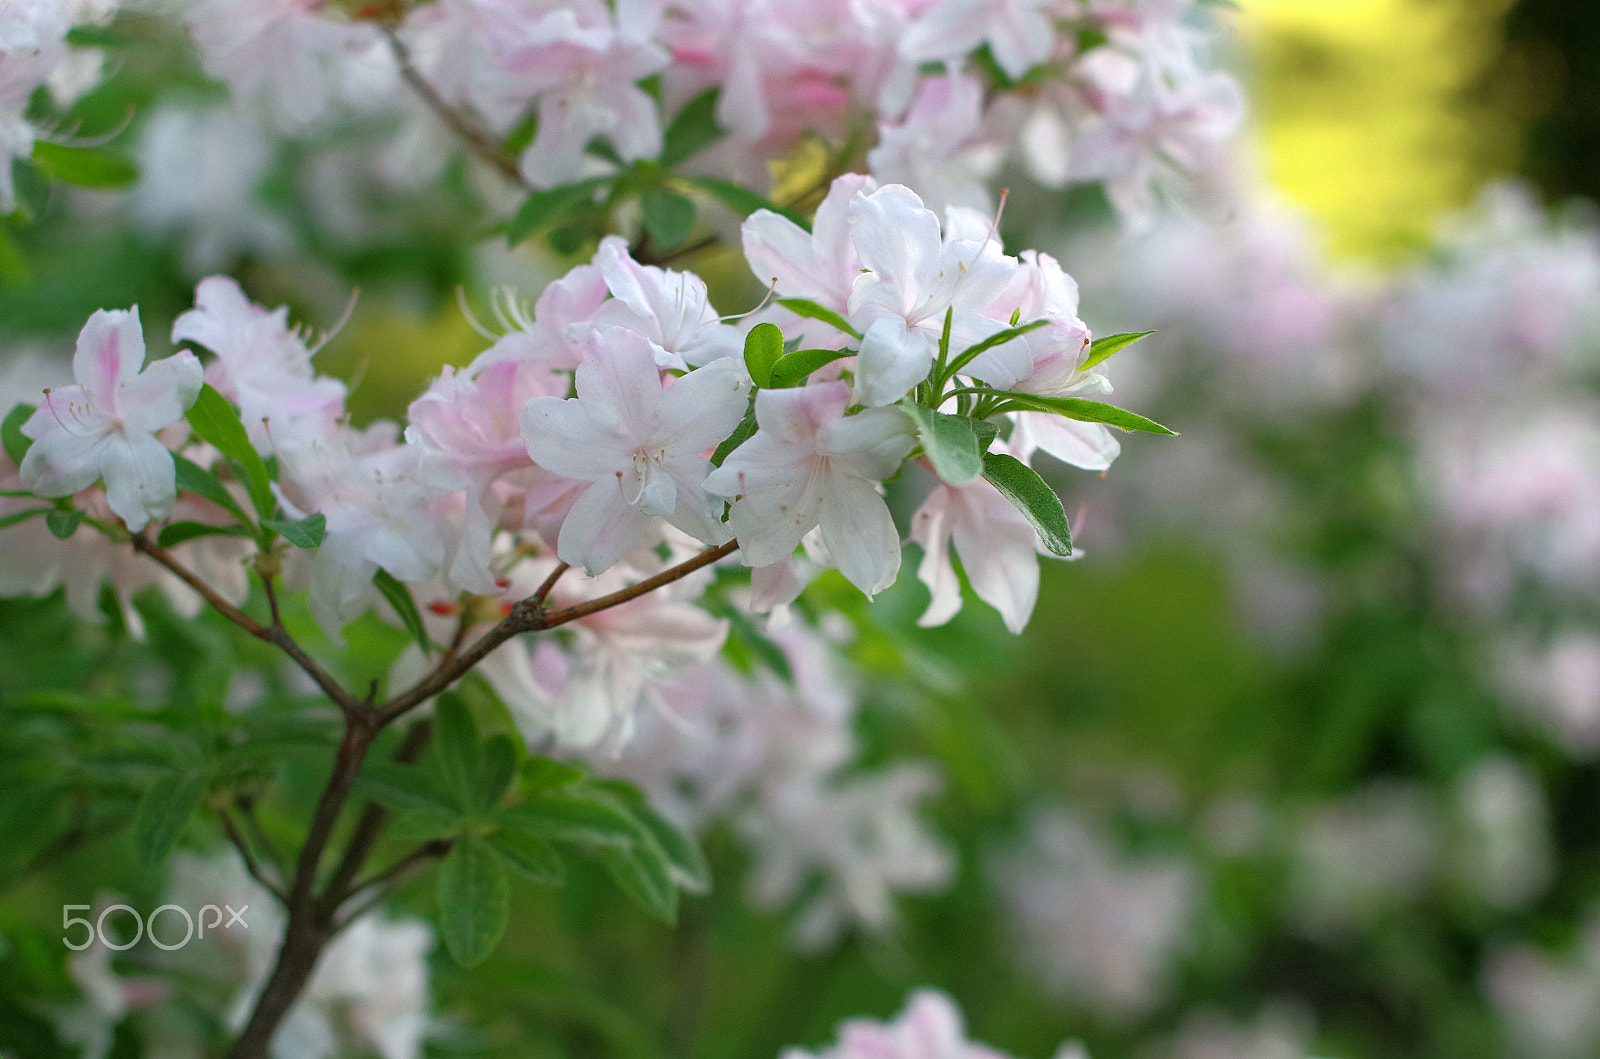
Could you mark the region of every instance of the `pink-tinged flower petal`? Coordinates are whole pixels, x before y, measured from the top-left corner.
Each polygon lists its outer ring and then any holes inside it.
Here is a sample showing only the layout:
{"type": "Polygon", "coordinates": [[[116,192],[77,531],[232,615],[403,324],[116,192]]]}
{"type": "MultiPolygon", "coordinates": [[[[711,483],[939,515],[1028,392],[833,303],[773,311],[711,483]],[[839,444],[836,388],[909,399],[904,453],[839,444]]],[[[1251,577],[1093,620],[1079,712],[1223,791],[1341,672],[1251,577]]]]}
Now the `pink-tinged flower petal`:
{"type": "Polygon", "coordinates": [[[74,421],[73,407],[86,400],[81,387],[71,386],[57,389],[46,395],[33,415],[23,424],[22,431],[25,436],[34,439],[19,469],[22,480],[39,496],[50,497],[69,496],[91,486],[101,477],[105,446],[112,433],[93,424],[93,429],[79,427],[74,421]]]}
{"type": "Polygon", "coordinates": [[[121,384],[118,399],[118,412],[125,431],[154,433],[183,417],[198,397],[203,383],[203,368],[192,352],[182,351],[170,357],[152,362],[141,372],[121,384]]]}
{"type": "Polygon", "coordinates": [[[731,361],[715,361],[677,379],[665,388],[655,408],[656,426],[652,435],[653,443],[671,452],[702,452],[716,447],[732,433],[744,416],[748,401],[749,381],[731,361]]]}
{"type": "Polygon", "coordinates": [[[109,506],[133,531],[138,531],[153,519],[165,518],[176,501],[175,466],[171,453],[152,434],[130,433],[109,437],[101,449],[101,471],[104,478],[109,506]]]}
{"type": "Polygon", "coordinates": [[[129,310],[101,310],[94,313],[79,334],[73,362],[74,375],[100,413],[110,417],[118,415],[117,392],[119,385],[135,378],[144,360],[145,349],[137,306],[129,310]]]}
{"type": "Polygon", "coordinates": [[[819,433],[819,442],[834,464],[846,468],[855,475],[876,482],[892,476],[915,445],[915,437],[908,419],[899,409],[865,409],[856,415],[842,418],[826,424],[819,433]]]}
{"type": "Polygon", "coordinates": [[[960,582],[949,554],[950,535],[948,523],[951,500],[951,487],[941,485],[933,490],[912,517],[910,539],[922,547],[924,553],[917,572],[918,579],[931,591],[930,605],[916,623],[923,627],[934,627],[945,624],[959,612],[962,604],[960,582]]]}
{"type": "Polygon", "coordinates": [[[937,351],[937,339],[925,331],[908,329],[904,317],[897,315],[884,315],[869,326],[862,339],[858,356],[855,395],[859,403],[874,407],[889,405],[898,401],[927,377],[937,351]]]}
{"type": "Polygon", "coordinates": [[[529,401],[519,417],[522,435],[530,456],[536,464],[553,473],[580,480],[592,481],[615,474],[627,460],[628,440],[608,424],[604,426],[597,424],[592,414],[576,400],[537,396],[529,401]]]}
{"type": "MultiPolygon", "coordinates": [[[[924,276],[939,272],[942,245],[938,217],[909,189],[901,185],[889,185],[869,194],[859,195],[850,202],[849,211],[852,240],[862,265],[885,283],[901,291],[909,292],[920,288],[924,276]]],[[[908,312],[915,307],[915,303],[908,301],[901,307],[908,312]]]]}
{"type": "Polygon", "coordinates": [[[609,569],[622,556],[640,545],[648,533],[651,518],[641,508],[627,501],[617,480],[604,478],[595,482],[577,498],[564,519],[557,543],[557,555],[571,566],[583,568],[592,576],[609,569]]]}
{"type": "Polygon", "coordinates": [[[901,561],[900,538],[886,505],[874,483],[846,474],[830,475],[819,506],[818,519],[823,541],[843,575],[870,598],[894,583],[901,561]]]}
{"type": "Polygon", "coordinates": [[[1042,451],[1073,466],[1088,470],[1107,470],[1120,452],[1120,443],[1108,427],[1101,424],[1079,422],[1047,413],[1023,412],[1016,415],[1016,428],[1010,443],[1020,459],[1028,460],[1035,451],[1042,451]]]}

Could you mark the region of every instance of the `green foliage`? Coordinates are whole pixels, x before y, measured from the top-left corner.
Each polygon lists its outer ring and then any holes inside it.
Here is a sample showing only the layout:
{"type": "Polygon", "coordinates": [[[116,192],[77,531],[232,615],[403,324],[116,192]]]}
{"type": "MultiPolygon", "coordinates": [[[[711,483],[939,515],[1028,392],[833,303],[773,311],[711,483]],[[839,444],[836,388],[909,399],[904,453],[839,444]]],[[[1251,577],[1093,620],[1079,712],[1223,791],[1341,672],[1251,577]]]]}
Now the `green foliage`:
{"type": "Polygon", "coordinates": [[[898,405],[908,414],[916,428],[921,445],[939,477],[949,485],[960,487],[972,483],[984,470],[984,458],[980,450],[979,439],[970,419],[936,412],[907,398],[898,405]]]}
{"type": "Polygon", "coordinates": [[[759,210],[766,209],[785,217],[808,231],[809,223],[805,217],[790,208],[776,204],[739,184],[715,178],[695,176],[681,176],[680,181],[707,193],[741,217],[746,217],[759,210]]]}
{"type": "Polygon", "coordinates": [[[183,773],[170,773],[156,780],[149,788],[139,803],[134,819],[134,843],[139,856],[147,865],[157,865],[165,860],[197,810],[206,788],[205,777],[183,773]]]}
{"type": "Polygon", "coordinates": [[[663,250],[675,250],[683,244],[692,230],[697,215],[693,201],[678,192],[665,188],[648,188],[640,194],[640,202],[643,226],[650,238],[663,250]]]}
{"type": "Polygon", "coordinates": [[[380,566],[371,580],[384,598],[396,612],[406,629],[426,654],[431,652],[433,646],[420,612],[408,586],[380,566]]]}
{"type": "Polygon", "coordinates": [[[726,133],[717,122],[715,114],[720,94],[720,88],[711,88],[690,100],[675,116],[664,132],[660,163],[667,168],[675,167],[721,139],[726,133]]]}
{"type": "Polygon", "coordinates": [[[250,520],[243,509],[212,472],[199,466],[180,454],[173,454],[176,471],[176,486],[179,491],[193,493],[217,504],[232,514],[246,526],[250,526],[250,520]]]}
{"type": "Polygon", "coordinates": [[[549,227],[561,219],[574,207],[581,203],[592,201],[598,191],[612,182],[611,177],[595,177],[547,190],[533,192],[523,203],[507,228],[507,240],[513,247],[535,232],[549,227]]]}
{"type": "Polygon", "coordinates": [[[1011,456],[1000,453],[986,453],[982,458],[983,477],[1023,514],[1033,526],[1046,548],[1057,556],[1069,556],[1072,551],[1071,528],[1059,497],[1032,468],[1011,456]]]}
{"type": "Polygon", "coordinates": [[[784,338],[780,329],[771,323],[762,323],[754,327],[746,336],[744,344],[744,362],[755,385],[760,388],[767,388],[771,385],[773,368],[785,354],[783,350],[784,338]]]}
{"type": "Polygon", "coordinates": [[[440,867],[437,884],[441,932],[450,955],[463,967],[472,967],[484,961],[499,943],[509,922],[510,890],[502,859],[488,843],[476,836],[465,836],[455,842],[440,867]]]}
{"type": "Polygon", "coordinates": [[[314,549],[321,546],[326,537],[326,517],[319,512],[297,520],[286,520],[266,518],[261,519],[261,525],[279,534],[293,546],[304,549],[314,549]]]}
{"type": "Polygon", "coordinates": [[[786,353],[771,367],[770,384],[772,388],[785,388],[799,385],[812,374],[828,364],[854,354],[850,350],[806,349],[786,353]]]}
{"type": "Polygon", "coordinates": [[[808,299],[792,298],[779,298],[776,303],[803,317],[818,320],[859,341],[862,336],[839,314],[808,299]]]}
{"type": "Polygon", "coordinates": [[[1147,418],[1102,402],[1079,398],[1042,396],[1014,391],[982,391],[992,396],[1003,398],[1008,402],[1000,406],[1001,411],[1016,409],[1049,412],[1079,421],[1101,423],[1129,431],[1140,431],[1176,437],[1177,433],[1147,418]]]}
{"type": "Polygon", "coordinates": [[[46,174],[65,183],[92,188],[117,188],[132,184],[138,177],[138,168],[132,160],[115,153],[96,148],[70,146],[39,139],[33,145],[32,160],[46,174]]]}
{"type": "Polygon", "coordinates": [[[49,512],[46,516],[46,525],[50,532],[59,539],[69,539],[74,535],[84,518],[84,514],[81,510],[68,508],[64,509],[59,508],[49,512]]]}
{"type": "Polygon", "coordinates": [[[257,514],[263,518],[271,517],[276,512],[276,502],[271,489],[271,479],[266,464],[251,444],[237,412],[225,398],[209,385],[203,385],[198,397],[187,413],[187,420],[197,436],[217,449],[238,468],[257,514]]]}
{"type": "Polygon", "coordinates": [[[729,455],[757,432],[758,426],[752,406],[729,437],[719,444],[709,459],[714,466],[720,467],[729,455]]]}
{"type": "Polygon", "coordinates": [[[33,441],[21,433],[21,427],[32,415],[36,409],[32,404],[20,403],[9,411],[0,426],[0,442],[8,458],[19,467],[33,441]]]}
{"type": "Polygon", "coordinates": [[[1116,353],[1142,339],[1157,332],[1153,331],[1123,333],[1100,337],[1092,341],[1089,356],[1080,365],[1080,369],[1087,370],[1097,366],[1116,353]]]}

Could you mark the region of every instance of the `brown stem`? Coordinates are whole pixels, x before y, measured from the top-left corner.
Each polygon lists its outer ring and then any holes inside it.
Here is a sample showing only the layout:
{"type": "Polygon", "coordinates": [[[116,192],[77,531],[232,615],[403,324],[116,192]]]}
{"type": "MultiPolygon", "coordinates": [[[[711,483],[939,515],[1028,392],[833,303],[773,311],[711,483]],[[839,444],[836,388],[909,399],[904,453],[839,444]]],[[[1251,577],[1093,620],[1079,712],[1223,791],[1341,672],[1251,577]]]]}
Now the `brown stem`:
{"type": "Polygon", "coordinates": [[[395,57],[402,78],[438,118],[442,121],[480,158],[515,183],[526,184],[514,161],[506,156],[495,142],[471,120],[450,106],[427,79],[415,67],[408,48],[400,38],[392,25],[382,25],[382,30],[395,57]]]}
{"type": "MultiPolygon", "coordinates": [[[[352,881],[362,868],[383,831],[388,819],[388,813],[383,807],[369,802],[359,818],[344,854],[323,891],[322,904],[329,910],[335,910],[352,894],[361,887],[352,885],[352,881]]],[[[431,735],[431,722],[425,719],[412,725],[393,758],[399,764],[413,764],[421,755],[431,735]]]]}
{"type": "Polygon", "coordinates": [[[180,562],[168,551],[156,545],[142,532],[132,534],[133,547],[162,565],[197,592],[216,611],[251,635],[280,648],[348,715],[362,712],[361,703],[347,691],[312,658],[289,634],[281,624],[263,625],[229,602],[180,562]]]}
{"type": "Polygon", "coordinates": [[[336,931],[332,912],[316,899],[315,884],[323,854],[364,759],[381,726],[370,712],[351,712],[346,714],[346,728],[331,774],[319,800],[304,846],[297,860],[295,874],[287,896],[288,919],[276,963],[246,1025],[228,1053],[230,1059],[266,1059],[273,1034],[306,985],[323,950],[336,931]]]}
{"type": "Polygon", "coordinates": [[[375,905],[386,899],[410,873],[430,859],[444,857],[454,845],[455,838],[440,838],[424,843],[391,865],[351,888],[348,896],[353,897],[369,889],[373,890],[373,894],[341,918],[341,925],[353,922],[375,905]]]}
{"type": "Polygon", "coordinates": [[[225,808],[218,808],[217,811],[227,837],[241,856],[247,871],[255,880],[282,903],[287,903],[287,896],[278,884],[264,873],[256,859],[251,848],[236,827],[230,814],[225,808]]]}
{"type": "Polygon", "coordinates": [[[441,664],[419,683],[378,709],[380,724],[386,724],[445,690],[503,643],[519,634],[550,629],[632,600],[680,579],[730,554],[739,547],[736,539],[702,552],[680,564],[618,591],[568,607],[546,611],[537,595],[519,601],[512,606],[510,613],[463,652],[441,664]]]}

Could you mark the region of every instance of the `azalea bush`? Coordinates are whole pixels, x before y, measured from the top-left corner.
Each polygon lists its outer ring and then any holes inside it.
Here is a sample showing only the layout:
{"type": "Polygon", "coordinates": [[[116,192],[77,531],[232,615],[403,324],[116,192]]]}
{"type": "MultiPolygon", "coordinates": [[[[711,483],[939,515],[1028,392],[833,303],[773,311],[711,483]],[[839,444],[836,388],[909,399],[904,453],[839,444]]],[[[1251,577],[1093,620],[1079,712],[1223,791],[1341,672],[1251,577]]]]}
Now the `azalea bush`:
{"type": "MultiPolygon", "coordinates": [[[[0,587],[8,598],[5,767],[12,885],[26,886],[93,851],[124,862],[47,916],[18,910],[4,972],[0,1044],[26,1054],[415,1055],[642,1044],[657,1035],[495,953],[523,905],[619,896],[669,925],[704,893],[737,890],[705,857],[702,835],[739,843],[751,902],[791,910],[786,945],[813,951],[894,928],[897,895],[948,887],[956,862],[924,815],[941,771],[871,732],[863,702],[883,687],[936,689],[893,628],[949,623],[970,591],[1018,633],[1036,608],[1040,558],[1073,556],[1072,520],[1036,458],[1103,472],[1127,433],[1173,432],[1108,401],[1107,362],[1144,333],[1093,334],[1080,318],[1077,284],[1048,252],[1007,252],[1005,170],[1026,209],[1079,184],[1137,223],[1230,133],[1241,115],[1235,82],[1204,63],[1207,15],[1184,4],[729,4],[428,2],[367,5],[219,0],[168,6],[31,0],[0,10],[0,253],[13,346],[1,385],[0,587]],[[356,337],[421,290],[483,341],[405,394],[405,364],[380,347],[354,375],[320,369],[347,323],[356,337]],[[871,602],[898,583],[907,539],[930,598],[921,616],[871,602]],[[459,1005],[435,1010],[428,954],[459,976],[459,1005]],[[507,1014],[518,980],[548,1009],[543,1020],[507,1014]]],[[[941,994],[921,994],[894,1025],[843,1028],[838,1053],[967,1048],[959,1014],[941,994]]],[[[597,944],[617,912],[588,912],[562,945],[597,944]]]]}

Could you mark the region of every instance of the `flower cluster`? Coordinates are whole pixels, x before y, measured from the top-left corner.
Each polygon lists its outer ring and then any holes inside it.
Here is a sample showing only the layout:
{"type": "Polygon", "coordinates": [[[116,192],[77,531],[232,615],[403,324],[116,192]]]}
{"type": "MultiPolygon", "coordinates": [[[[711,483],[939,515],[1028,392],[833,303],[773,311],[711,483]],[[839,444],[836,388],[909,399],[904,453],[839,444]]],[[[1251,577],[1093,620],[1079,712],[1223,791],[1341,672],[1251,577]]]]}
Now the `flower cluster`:
{"type": "MultiPolygon", "coordinates": [[[[187,467],[215,464],[217,437],[184,430],[234,407],[248,448],[274,457],[276,481],[242,484],[192,519],[219,532],[249,495],[262,520],[317,523],[316,548],[291,552],[287,576],[309,586],[315,611],[330,634],[380,600],[379,571],[422,589],[437,612],[454,613],[461,595],[510,598],[513,570],[532,549],[588,573],[593,587],[660,566],[656,551],[737,541],[763,610],[793,600],[810,572],[831,565],[870,596],[896,581],[902,541],[881,491],[914,454],[939,480],[911,522],[925,554],[919,575],[935,592],[927,621],[945,621],[960,607],[952,545],[977,592],[1019,630],[1033,607],[1043,545],[1063,553],[1067,530],[1058,501],[1024,462],[1039,450],[1092,470],[1107,467],[1119,448],[1105,423],[1154,431],[1162,428],[1090,398],[1110,391],[1077,308],[1076,286],[1046,254],[1005,255],[983,219],[954,211],[945,226],[906,187],[846,176],[831,191],[811,232],[771,212],[758,212],[745,225],[746,250],[758,272],[772,272],[781,307],[764,311],[797,338],[787,346],[773,323],[732,325],[718,317],[698,276],[636,263],[620,239],[606,239],[593,259],[546,288],[530,315],[513,308],[510,330],[463,370],[446,369],[412,405],[409,426],[353,426],[344,412],[345,386],[314,371],[308,338],[222,277],[204,280],[171,337],[209,353],[205,366],[188,350],[146,364],[137,311],[97,313],[80,336],[72,386],[47,388],[19,428],[26,445],[19,478],[36,496],[67,499],[103,482],[105,503],[128,532],[154,531],[180,504],[173,450],[187,467]],[[814,559],[800,567],[794,551],[805,540],[814,559]]],[[[238,540],[173,529],[160,532],[233,556],[238,540]]],[[[615,693],[607,713],[626,717],[639,689],[615,693]]],[[[587,726],[579,744],[599,739],[603,724],[587,726]]]]}
{"type": "MultiPolygon", "coordinates": [[[[1040,0],[992,5],[960,0],[877,0],[804,6],[719,0],[504,4],[487,0],[452,0],[410,6],[390,21],[340,18],[336,7],[293,0],[199,0],[185,14],[206,72],[228,83],[239,103],[259,104],[283,130],[301,131],[335,112],[373,113],[401,94],[400,78],[423,78],[441,103],[469,116],[495,141],[511,140],[532,118],[535,131],[515,160],[516,175],[536,189],[566,185],[614,166],[661,158],[671,117],[709,97],[715,121],[730,134],[713,167],[765,192],[765,160],[782,157],[809,135],[839,144],[867,141],[866,162],[880,179],[912,183],[936,204],[988,205],[985,182],[1013,154],[1046,186],[1104,181],[1115,203],[1131,213],[1147,212],[1153,185],[1165,173],[1200,162],[1237,129],[1243,106],[1236,82],[1206,66],[1204,0],[1154,4],[1121,0],[1040,0]]],[[[399,106],[417,161],[443,130],[419,105],[399,106]]]]}

